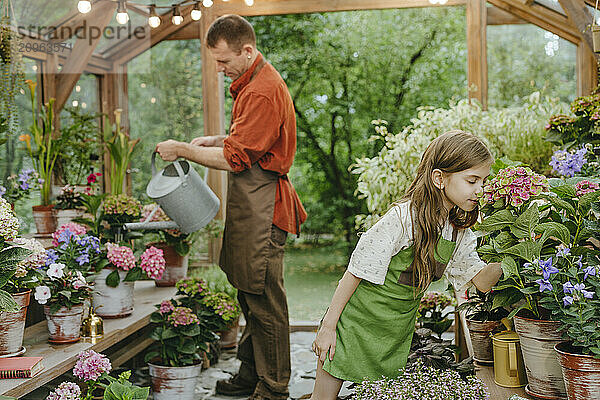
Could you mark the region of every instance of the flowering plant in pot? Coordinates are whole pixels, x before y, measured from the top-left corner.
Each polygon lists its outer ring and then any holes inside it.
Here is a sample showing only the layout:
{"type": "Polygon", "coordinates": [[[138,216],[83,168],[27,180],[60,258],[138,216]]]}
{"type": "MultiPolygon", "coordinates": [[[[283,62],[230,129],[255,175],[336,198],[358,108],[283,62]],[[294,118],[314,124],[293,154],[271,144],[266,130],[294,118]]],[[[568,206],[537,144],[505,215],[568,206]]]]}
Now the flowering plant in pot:
{"type": "Polygon", "coordinates": [[[129,231],[125,234],[122,228],[125,223],[133,222],[138,220],[141,214],[142,207],[140,202],[132,197],[122,194],[109,194],[104,197],[102,204],[102,211],[100,216],[101,220],[109,224],[110,228],[104,231],[103,235],[112,241],[119,242],[127,241],[129,239],[140,237],[139,233],[129,231]]]}
{"type": "Polygon", "coordinates": [[[447,294],[434,291],[429,291],[422,298],[419,305],[417,321],[420,327],[430,329],[441,337],[442,333],[446,331],[452,324],[452,320],[447,317],[454,312],[454,309],[448,310],[446,309],[450,306],[455,306],[455,299],[447,294]]]}
{"type": "Polygon", "coordinates": [[[217,340],[218,338],[202,319],[190,308],[175,300],[164,300],[157,308],[150,318],[153,328],[150,337],[155,341],[144,358],[149,364],[154,395],[157,400],[168,399],[176,396],[181,399],[194,399],[194,390],[196,381],[202,369],[203,354],[208,350],[207,343],[217,340]]]}
{"type": "Polygon", "coordinates": [[[43,271],[43,277],[40,286],[36,287],[34,296],[38,303],[44,305],[44,311],[48,323],[49,335],[49,341],[53,343],[69,343],[78,341],[80,337],[80,326],[83,313],[83,302],[90,297],[91,288],[81,271],[74,269],[69,265],[63,263],[49,262],[47,267],[43,271]]]}
{"type": "Polygon", "coordinates": [[[47,264],[56,263],[61,263],[69,266],[70,270],[76,270],[81,272],[87,277],[94,274],[96,266],[102,262],[103,258],[100,239],[95,236],[89,234],[86,227],[77,223],[71,222],[62,226],[52,235],[53,239],[53,248],[46,251],[47,257],[47,264]]]}
{"type": "Polygon", "coordinates": [[[96,272],[93,296],[93,304],[97,314],[103,317],[115,318],[129,315],[133,310],[133,300],[134,282],[145,275],[152,279],[160,279],[164,271],[165,263],[162,250],[152,247],[148,248],[140,255],[138,260],[132,249],[128,247],[109,242],[105,244],[106,256],[102,261],[96,264],[96,272]]]}
{"type": "Polygon", "coordinates": [[[4,186],[0,185],[0,197],[2,197],[14,206],[18,201],[29,196],[35,190],[39,189],[40,182],[38,173],[34,170],[29,168],[25,168],[20,171],[18,175],[10,175],[4,183],[4,186]]]}
{"type": "Polygon", "coordinates": [[[73,375],[85,383],[86,390],[83,392],[78,384],[73,382],[63,382],[53,391],[46,398],[46,400],[90,400],[96,398],[94,394],[98,395],[101,394],[103,399],[108,400],[144,400],[148,398],[149,394],[149,387],[144,388],[133,385],[129,380],[131,376],[131,371],[126,371],[122,373],[116,378],[109,376],[112,366],[109,359],[105,356],[92,350],[86,350],[78,354],[78,359],[73,369],[73,375]],[[97,393],[99,388],[102,393],[97,393]]]}

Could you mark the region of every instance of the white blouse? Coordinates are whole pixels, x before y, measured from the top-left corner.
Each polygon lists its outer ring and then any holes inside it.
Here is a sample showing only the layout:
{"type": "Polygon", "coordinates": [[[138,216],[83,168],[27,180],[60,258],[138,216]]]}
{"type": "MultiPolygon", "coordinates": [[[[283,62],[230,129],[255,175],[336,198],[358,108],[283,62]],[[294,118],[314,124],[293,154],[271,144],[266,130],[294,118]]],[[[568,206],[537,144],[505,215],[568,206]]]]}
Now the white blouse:
{"type": "MultiPolygon", "coordinates": [[[[352,255],[348,267],[348,271],[359,278],[365,279],[375,284],[383,284],[392,257],[402,250],[412,245],[413,241],[412,234],[412,219],[410,215],[410,202],[405,202],[393,207],[374,225],[366,232],[362,234],[352,255]]],[[[465,229],[458,232],[455,249],[444,274],[457,291],[462,291],[471,284],[471,280],[486,264],[479,257],[476,250],[477,240],[471,229],[465,229]]],[[[452,227],[448,220],[442,229],[442,236],[448,240],[452,240],[452,227]]]]}

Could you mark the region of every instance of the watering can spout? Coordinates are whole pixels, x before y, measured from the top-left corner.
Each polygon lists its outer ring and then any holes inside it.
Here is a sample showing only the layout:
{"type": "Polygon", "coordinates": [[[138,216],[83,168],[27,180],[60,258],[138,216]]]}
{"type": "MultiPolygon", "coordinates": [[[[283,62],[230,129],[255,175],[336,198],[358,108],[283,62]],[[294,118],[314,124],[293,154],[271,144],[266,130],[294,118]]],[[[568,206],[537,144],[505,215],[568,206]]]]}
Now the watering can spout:
{"type": "Polygon", "coordinates": [[[175,221],[155,221],[153,222],[147,222],[127,223],[123,225],[124,229],[129,230],[156,230],[175,229],[179,229],[179,227],[175,221]]]}

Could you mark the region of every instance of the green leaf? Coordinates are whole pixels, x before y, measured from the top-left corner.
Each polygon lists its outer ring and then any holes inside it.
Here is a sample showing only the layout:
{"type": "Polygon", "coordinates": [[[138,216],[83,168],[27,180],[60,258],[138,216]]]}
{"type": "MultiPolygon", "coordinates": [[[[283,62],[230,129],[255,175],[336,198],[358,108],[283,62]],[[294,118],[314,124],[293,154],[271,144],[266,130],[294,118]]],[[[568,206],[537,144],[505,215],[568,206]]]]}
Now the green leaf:
{"type": "MultiPolygon", "coordinates": [[[[570,199],[576,196],[576,192],[574,187],[573,185],[569,185],[561,184],[562,185],[558,186],[551,187],[551,191],[555,193],[561,198],[568,198],[570,199]]],[[[561,179],[558,181],[562,183],[561,179]]]]}
{"type": "Polygon", "coordinates": [[[113,288],[118,286],[120,282],[120,278],[119,275],[118,270],[114,269],[106,278],[106,285],[113,288]]]}
{"type": "Polygon", "coordinates": [[[542,244],[530,241],[526,241],[520,243],[505,250],[502,253],[516,256],[528,261],[528,262],[532,262],[536,259],[539,259],[541,250],[541,245],[542,244]]]}
{"type": "Polygon", "coordinates": [[[518,312],[525,308],[527,308],[527,305],[525,304],[521,304],[521,305],[511,311],[507,317],[508,319],[512,319],[518,312]]]}
{"type": "Polygon", "coordinates": [[[160,313],[156,312],[153,312],[150,317],[150,322],[154,323],[158,323],[163,321],[163,319],[160,313]]]}
{"type": "Polygon", "coordinates": [[[123,280],[126,281],[135,281],[141,279],[143,275],[143,271],[139,267],[135,267],[130,270],[129,270],[127,274],[123,280]]]}
{"type": "Polygon", "coordinates": [[[146,400],[148,397],[150,388],[148,387],[144,387],[142,388],[138,387],[134,387],[132,390],[132,395],[131,400],[146,400]]]}
{"type": "Polygon", "coordinates": [[[8,268],[14,268],[18,263],[26,258],[33,253],[32,251],[24,248],[18,247],[10,247],[0,251],[0,269],[4,270],[8,268]]]}
{"type": "Polygon", "coordinates": [[[512,257],[508,256],[502,260],[501,265],[502,270],[505,278],[506,279],[512,276],[519,276],[518,266],[514,259],[512,257]]]}
{"type": "Polygon", "coordinates": [[[568,202],[562,199],[558,198],[554,196],[542,196],[545,198],[550,201],[553,206],[559,211],[564,210],[568,213],[568,216],[573,217],[575,217],[576,213],[575,208],[568,202]]]}
{"type": "Polygon", "coordinates": [[[189,354],[194,354],[196,351],[197,347],[193,340],[186,340],[181,344],[177,347],[177,350],[182,353],[189,354]]]}
{"type": "Polygon", "coordinates": [[[199,335],[201,333],[201,329],[199,325],[197,324],[192,324],[194,325],[189,325],[189,326],[182,329],[181,330],[181,331],[184,335],[192,337],[195,336],[199,335]]]}
{"type": "Polygon", "coordinates": [[[515,304],[523,298],[523,294],[516,288],[512,287],[513,288],[503,290],[499,292],[494,292],[492,303],[492,310],[494,310],[503,307],[509,307],[515,304]]]}
{"type": "Polygon", "coordinates": [[[167,328],[162,332],[161,337],[164,340],[172,338],[177,336],[177,333],[171,328],[167,328]]]}
{"type": "MultiPolygon", "coordinates": [[[[554,222],[545,222],[541,223],[535,227],[535,233],[543,233],[545,237],[555,237],[565,245],[569,245],[571,236],[568,229],[565,225],[554,222]]],[[[541,240],[542,244],[546,241],[545,240],[541,240]]]]}
{"type": "Polygon", "coordinates": [[[20,308],[14,299],[12,295],[7,292],[3,290],[0,290],[0,311],[11,312],[15,312],[19,311],[20,308]]]}
{"type": "Polygon", "coordinates": [[[581,212],[584,216],[588,214],[592,205],[593,202],[597,201],[599,196],[600,196],[600,192],[596,191],[597,192],[593,192],[585,194],[580,197],[578,202],[578,206],[581,212]]]}
{"type": "Polygon", "coordinates": [[[493,244],[493,246],[496,251],[501,251],[516,244],[517,240],[509,232],[503,231],[498,234],[493,240],[492,238],[493,244]]]}
{"type": "Polygon", "coordinates": [[[481,223],[477,225],[477,229],[482,231],[491,232],[502,229],[513,224],[516,219],[508,209],[504,209],[495,213],[484,219],[481,223]]]}
{"type": "Polygon", "coordinates": [[[531,238],[532,234],[534,231],[535,227],[539,222],[540,215],[539,210],[537,204],[533,203],[527,210],[520,215],[510,227],[511,232],[518,238],[531,238]]]}
{"type": "Polygon", "coordinates": [[[61,290],[63,291],[59,291],[58,294],[62,295],[68,299],[72,298],[71,297],[71,293],[72,294],[70,291],[66,290],[61,290]]]}

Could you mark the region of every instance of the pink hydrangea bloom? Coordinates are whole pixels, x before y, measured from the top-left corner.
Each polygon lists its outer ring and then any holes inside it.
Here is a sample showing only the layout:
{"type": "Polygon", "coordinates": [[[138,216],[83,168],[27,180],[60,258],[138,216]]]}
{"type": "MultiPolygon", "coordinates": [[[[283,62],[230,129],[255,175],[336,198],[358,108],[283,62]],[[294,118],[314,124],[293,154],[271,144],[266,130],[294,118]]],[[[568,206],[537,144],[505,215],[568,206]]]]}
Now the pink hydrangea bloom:
{"type": "Polygon", "coordinates": [[[537,196],[543,192],[548,191],[549,185],[545,176],[535,173],[528,167],[511,167],[500,170],[498,173],[484,188],[480,200],[480,205],[483,206],[493,203],[498,200],[504,199],[506,205],[511,205],[515,207],[521,206],[532,197],[537,196]]]}
{"type": "Polygon", "coordinates": [[[70,382],[62,382],[55,391],[50,393],[46,398],[46,400],[79,400],[81,395],[81,391],[79,387],[76,383],[70,382]]]}
{"type": "Polygon", "coordinates": [[[581,196],[588,193],[592,193],[600,189],[600,185],[596,183],[592,182],[588,180],[585,180],[578,182],[575,186],[577,196],[581,196]]]}
{"type": "Polygon", "coordinates": [[[96,381],[104,372],[109,373],[112,368],[110,361],[107,357],[92,350],[89,350],[79,353],[77,361],[73,369],[73,374],[83,381],[96,381]]]}
{"type": "Polygon", "coordinates": [[[120,246],[116,244],[110,243],[106,243],[107,254],[107,258],[111,264],[120,269],[126,271],[128,271],[136,266],[136,262],[134,254],[131,248],[124,246],[120,246]]]}
{"type": "Polygon", "coordinates": [[[146,272],[147,276],[151,278],[156,280],[161,278],[163,274],[165,267],[166,263],[163,254],[163,250],[155,247],[151,246],[141,255],[140,262],[140,266],[143,271],[146,272]]]}
{"type": "Polygon", "coordinates": [[[52,244],[56,248],[59,244],[59,239],[61,235],[65,230],[69,230],[71,232],[76,235],[82,235],[87,233],[87,228],[84,226],[74,222],[69,222],[69,223],[62,225],[52,234],[53,240],[52,244]]]}
{"type": "Polygon", "coordinates": [[[199,322],[197,315],[195,315],[191,309],[187,307],[175,307],[171,315],[169,315],[167,319],[174,327],[181,326],[185,326],[193,324],[198,324],[199,322]]]}
{"type": "Polygon", "coordinates": [[[165,314],[174,310],[175,308],[170,300],[165,300],[160,304],[159,313],[161,314],[165,314]]]}

